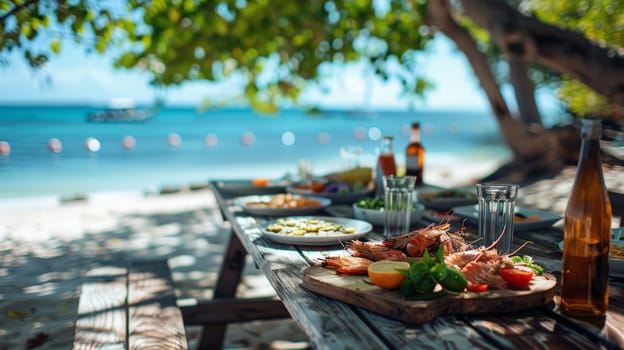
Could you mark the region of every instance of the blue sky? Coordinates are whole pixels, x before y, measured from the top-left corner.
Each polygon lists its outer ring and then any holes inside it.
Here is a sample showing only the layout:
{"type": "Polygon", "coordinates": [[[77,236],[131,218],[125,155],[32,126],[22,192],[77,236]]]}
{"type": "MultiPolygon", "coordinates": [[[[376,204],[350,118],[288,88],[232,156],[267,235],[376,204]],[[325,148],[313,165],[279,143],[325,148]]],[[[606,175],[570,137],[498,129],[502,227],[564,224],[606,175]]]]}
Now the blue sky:
{"type": "MultiPolygon", "coordinates": [[[[9,65],[0,69],[0,103],[23,104],[63,103],[104,105],[113,98],[133,98],[137,104],[150,104],[156,96],[155,91],[148,85],[149,77],[143,72],[113,69],[111,57],[85,53],[83,49],[68,41],[63,43],[61,54],[56,56],[40,71],[32,71],[16,53],[9,55],[9,65]]],[[[489,110],[488,103],[463,55],[454,50],[453,44],[442,36],[435,40],[433,47],[421,57],[420,70],[437,87],[427,94],[425,100],[416,104],[416,108],[431,109],[452,109],[489,110]]],[[[400,89],[398,83],[384,83],[377,80],[373,85],[370,100],[366,98],[366,88],[367,82],[362,65],[353,64],[345,67],[333,67],[332,79],[325,82],[330,88],[330,94],[311,90],[306,92],[302,98],[302,102],[311,102],[326,108],[348,108],[395,109],[404,110],[408,108],[408,101],[399,97],[400,89]]],[[[219,84],[204,82],[187,82],[179,87],[168,88],[165,95],[167,104],[197,105],[205,98],[217,98],[238,92],[237,81],[219,84]]]]}

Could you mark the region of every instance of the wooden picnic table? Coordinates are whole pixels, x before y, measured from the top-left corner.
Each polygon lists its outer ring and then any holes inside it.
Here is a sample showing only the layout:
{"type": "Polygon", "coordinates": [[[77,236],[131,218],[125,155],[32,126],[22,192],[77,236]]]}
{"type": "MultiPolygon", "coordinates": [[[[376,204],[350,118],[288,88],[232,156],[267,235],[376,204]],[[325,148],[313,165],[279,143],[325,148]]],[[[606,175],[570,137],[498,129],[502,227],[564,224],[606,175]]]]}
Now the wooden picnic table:
{"type": "MultiPolygon", "coordinates": [[[[618,349],[624,345],[624,279],[611,277],[609,283],[609,310],[605,318],[589,322],[568,318],[557,311],[556,300],[542,306],[518,312],[477,315],[460,314],[441,316],[422,324],[407,324],[312,292],[302,287],[303,272],[308,267],[317,264],[316,259],[324,256],[340,254],[344,248],[340,246],[298,246],[275,243],[262,236],[259,226],[271,218],[253,216],[246,213],[230,199],[242,194],[228,191],[224,181],[212,181],[211,185],[225,220],[231,223],[232,231],[214,296],[238,311],[241,318],[245,310],[260,318],[280,317],[290,315],[307,336],[315,349],[354,349],[491,348],[562,348],[583,348],[618,349]],[[258,301],[246,309],[234,306],[246,302],[234,300],[236,287],[239,282],[245,254],[249,254],[274,288],[280,300],[258,301]]],[[[521,252],[531,256],[559,281],[562,255],[558,245],[564,235],[559,227],[514,233],[515,248],[527,240],[534,242],[521,252]]],[[[207,348],[220,346],[225,325],[222,321],[205,330],[200,347],[207,348]]],[[[351,207],[337,204],[326,209],[326,215],[350,217],[351,207]]],[[[184,313],[184,319],[195,318],[191,323],[201,324],[202,308],[195,308],[192,314],[184,313]]],[[[380,240],[378,227],[366,237],[372,240],[380,240]]],[[[278,186],[274,188],[276,193],[285,191],[278,186]]],[[[260,189],[265,195],[268,189],[260,189]]],[[[474,232],[475,228],[467,227],[474,232]]]]}

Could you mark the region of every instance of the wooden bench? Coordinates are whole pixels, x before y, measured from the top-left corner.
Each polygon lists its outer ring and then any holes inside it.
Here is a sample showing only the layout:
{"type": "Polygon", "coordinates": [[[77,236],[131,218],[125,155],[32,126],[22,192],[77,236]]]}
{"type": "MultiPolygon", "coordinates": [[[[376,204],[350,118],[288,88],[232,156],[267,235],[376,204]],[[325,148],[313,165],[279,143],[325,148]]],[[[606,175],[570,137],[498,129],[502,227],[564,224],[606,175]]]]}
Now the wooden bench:
{"type": "Polygon", "coordinates": [[[187,341],[181,312],[177,305],[169,268],[165,259],[156,261],[115,261],[98,263],[85,274],[86,281],[82,285],[78,308],[78,317],[75,325],[74,350],[95,349],[188,349],[187,341]]]}

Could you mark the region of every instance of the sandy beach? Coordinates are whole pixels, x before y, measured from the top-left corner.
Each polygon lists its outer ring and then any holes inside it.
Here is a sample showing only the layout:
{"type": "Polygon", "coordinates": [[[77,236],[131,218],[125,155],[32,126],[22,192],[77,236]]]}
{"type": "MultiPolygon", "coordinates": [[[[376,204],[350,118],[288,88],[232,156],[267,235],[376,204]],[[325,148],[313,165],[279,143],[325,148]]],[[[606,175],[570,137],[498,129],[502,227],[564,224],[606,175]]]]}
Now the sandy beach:
{"type": "MultiPolygon", "coordinates": [[[[64,203],[47,200],[37,202],[25,200],[13,205],[0,204],[0,314],[0,350],[26,348],[27,341],[43,331],[49,336],[40,349],[70,349],[73,341],[73,330],[83,272],[97,259],[128,256],[168,259],[181,305],[211,299],[230,224],[222,220],[212,192],[205,189],[168,194],[152,195],[136,194],[88,196],[82,200],[64,203]]],[[[278,348],[304,348],[308,345],[304,336],[291,319],[230,325],[226,338],[226,347],[255,349],[278,348]]],[[[574,175],[574,167],[569,167],[557,176],[521,186],[518,202],[558,213],[563,213],[574,175]]],[[[237,293],[241,297],[274,296],[273,289],[252,262],[248,260],[242,285],[237,293]]],[[[621,166],[606,171],[605,178],[609,189],[624,192],[624,179],[621,166]]],[[[187,336],[192,349],[200,333],[198,328],[187,328],[187,336]]]]}
{"type": "MultiPolygon", "coordinates": [[[[181,303],[193,303],[197,300],[210,299],[230,226],[222,221],[212,193],[206,190],[165,195],[113,195],[58,205],[46,201],[10,208],[4,207],[0,216],[0,306],[0,349],[24,349],[27,341],[43,331],[50,336],[40,349],[72,349],[73,330],[83,272],[97,259],[128,256],[168,259],[181,303]]],[[[272,321],[261,325],[256,323],[233,325],[228,329],[226,346],[235,348],[266,347],[272,340],[295,341],[303,337],[291,321],[272,321]],[[286,340],[280,335],[289,335],[286,340]]],[[[250,261],[245,270],[244,281],[237,294],[242,297],[273,296],[273,289],[250,261]]],[[[199,335],[199,329],[189,328],[187,334],[191,346],[199,335]]]]}

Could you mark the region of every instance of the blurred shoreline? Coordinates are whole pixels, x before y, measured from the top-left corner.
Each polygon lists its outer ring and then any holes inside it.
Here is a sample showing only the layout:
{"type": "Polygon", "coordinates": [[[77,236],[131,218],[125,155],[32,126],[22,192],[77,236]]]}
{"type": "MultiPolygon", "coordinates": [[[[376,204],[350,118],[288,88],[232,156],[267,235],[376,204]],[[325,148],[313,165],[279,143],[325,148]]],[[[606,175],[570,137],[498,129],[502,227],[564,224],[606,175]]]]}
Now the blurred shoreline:
{"type": "Polygon", "coordinates": [[[10,108],[0,106],[0,140],[10,143],[11,154],[0,156],[0,200],[26,198],[40,202],[55,198],[83,197],[103,193],[157,193],[163,188],[185,187],[205,183],[210,179],[235,179],[259,177],[274,179],[298,177],[298,163],[307,162],[316,176],[344,169],[340,148],[354,146],[362,149],[360,165],[374,167],[379,140],[382,135],[393,135],[395,155],[399,167],[404,163],[403,151],[409,141],[409,123],[418,119],[423,126],[423,142],[426,148],[425,181],[442,187],[451,187],[465,184],[487,175],[510,157],[510,152],[500,137],[495,121],[489,114],[480,112],[434,111],[402,112],[378,111],[362,116],[355,116],[347,111],[328,111],[318,115],[309,115],[299,110],[286,110],[275,116],[259,115],[248,109],[227,109],[210,111],[202,114],[191,108],[165,108],[150,121],[143,123],[91,123],[86,120],[89,107],[37,107],[10,108]],[[62,146],[56,153],[49,148],[53,138],[62,146]]]}
{"type": "MultiPolygon", "coordinates": [[[[209,180],[204,181],[184,182],[184,181],[157,186],[124,190],[71,192],[62,194],[28,195],[0,198],[0,211],[5,212],[48,208],[52,208],[72,203],[85,202],[92,204],[105,203],[110,201],[125,200],[131,201],[144,197],[166,195],[176,193],[190,193],[207,188],[209,180]]],[[[447,188],[471,186],[480,179],[491,173],[504,163],[504,159],[494,160],[468,160],[461,162],[454,162],[449,166],[442,164],[437,165],[431,164],[425,174],[426,183],[447,188]]],[[[249,169],[249,177],[245,178],[236,176],[215,178],[214,180],[233,180],[250,179],[263,176],[254,176],[254,172],[249,169]]],[[[269,180],[279,180],[290,174],[279,177],[270,177],[269,180]]],[[[326,172],[336,171],[335,168],[322,169],[326,172]]]]}

